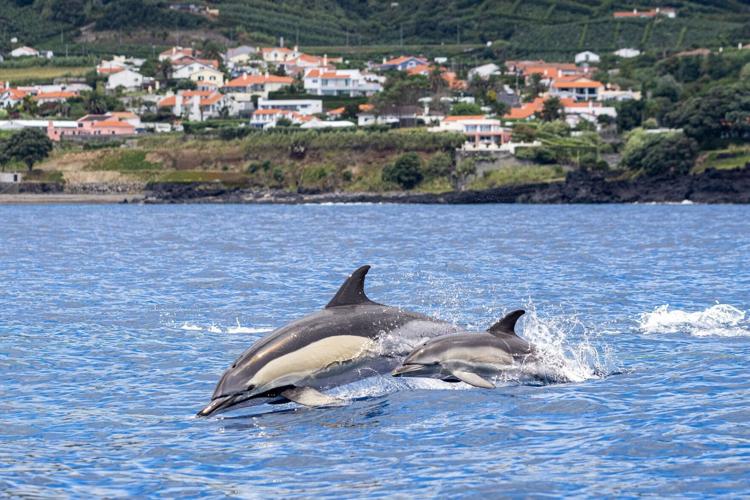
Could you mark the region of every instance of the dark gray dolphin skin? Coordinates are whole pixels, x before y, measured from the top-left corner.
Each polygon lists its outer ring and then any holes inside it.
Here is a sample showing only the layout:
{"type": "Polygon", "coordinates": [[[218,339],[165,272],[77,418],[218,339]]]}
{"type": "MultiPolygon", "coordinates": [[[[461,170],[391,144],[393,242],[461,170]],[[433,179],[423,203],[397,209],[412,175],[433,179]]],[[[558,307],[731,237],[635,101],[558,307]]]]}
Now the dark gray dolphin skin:
{"type": "Polygon", "coordinates": [[[420,377],[436,378],[451,382],[462,381],[475,387],[494,388],[494,384],[489,379],[507,371],[517,369],[525,363],[535,360],[534,347],[515,333],[515,323],[526,311],[517,310],[508,314],[489,329],[487,333],[463,333],[438,337],[428,341],[408,355],[401,366],[392,372],[393,376],[420,377]]]}
{"type": "Polygon", "coordinates": [[[245,351],[224,373],[214,391],[211,401],[197,416],[207,416],[232,409],[263,403],[282,403],[290,401],[309,406],[335,405],[340,401],[322,393],[320,389],[330,388],[378,374],[388,374],[414,346],[424,339],[459,331],[454,325],[398,308],[375,303],[368,298],[364,291],[364,279],[371,266],[362,266],[351,275],[324,309],[301,318],[272,332],[245,351]],[[384,340],[392,339],[396,341],[391,349],[384,349],[384,340]]]}

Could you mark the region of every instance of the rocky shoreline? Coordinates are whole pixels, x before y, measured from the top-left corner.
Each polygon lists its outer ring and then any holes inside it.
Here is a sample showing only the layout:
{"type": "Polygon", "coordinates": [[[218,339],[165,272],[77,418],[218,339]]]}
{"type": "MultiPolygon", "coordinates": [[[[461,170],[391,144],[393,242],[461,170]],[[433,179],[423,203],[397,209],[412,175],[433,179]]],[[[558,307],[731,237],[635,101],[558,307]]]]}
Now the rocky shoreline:
{"type": "Polygon", "coordinates": [[[563,204],[576,203],[676,203],[687,201],[698,203],[750,203],[750,164],[741,169],[729,170],[708,169],[701,174],[670,178],[641,177],[633,180],[616,179],[597,173],[582,171],[568,173],[564,182],[544,183],[506,186],[482,191],[460,191],[438,194],[403,192],[377,193],[353,193],[341,192],[319,193],[293,193],[282,191],[230,188],[213,184],[161,184],[149,186],[144,199],[144,203],[243,203],[266,204],[341,203],[463,204],[499,203],[563,204]]]}
{"type": "Polygon", "coordinates": [[[230,187],[214,183],[162,183],[149,185],[142,191],[126,185],[65,186],[57,183],[27,183],[8,185],[1,190],[0,203],[116,203],[129,202],[153,204],[188,203],[302,204],[307,203],[375,203],[442,204],[521,203],[540,204],[603,203],[678,203],[686,201],[707,204],[727,203],[738,204],[750,203],[750,164],[740,169],[727,170],[708,169],[700,174],[678,177],[640,177],[632,180],[613,177],[595,172],[580,171],[570,172],[563,182],[542,183],[506,186],[482,191],[457,191],[438,194],[406,192],[373,193],[359,192],[296,192],[230,187]]]}

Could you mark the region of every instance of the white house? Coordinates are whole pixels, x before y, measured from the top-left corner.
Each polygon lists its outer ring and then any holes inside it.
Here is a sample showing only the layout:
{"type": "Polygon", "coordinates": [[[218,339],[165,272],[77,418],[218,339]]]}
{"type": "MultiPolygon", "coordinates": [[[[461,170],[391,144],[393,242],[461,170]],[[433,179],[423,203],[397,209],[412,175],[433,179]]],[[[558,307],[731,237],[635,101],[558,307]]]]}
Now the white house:
{"type": "Polygon", "coordinates": [[[614,52],[614,56],[615,55],[621,58],[633,58],[638,56],[642,53],[640,50],[632,48],[623,48],[614,52]]]}
{"type": "Polygon", "coordinates": [[[448,116],[443,119],[438,127],[433,127],[427,130],[434,132],[458,132],[464,134],[467,140],[466,146],[472,148],[495,148],[502,144],[510,140],[510,132],[502,128],[500,120],[487,118],[482,115],[472,115],[468,116],[448,116]]]}
{"type": "Polygon", "coordinates": [[[9,56],[14,58],[27,57],[40,57],[40,52],[33,48],[27,46],[23,46],[15,49],[9,53],[9,56]]]}
{"type": "Polygon", "coordinates": [[[550,93],[555,96],[562,98],[572,98],[577,101],[588,100],[600,100],[600,92],[605,89],[603,83],[584,77],[568,77],[566,78],[559,78],[552,81],[550,85],[550,93]]]}
{"type": "Polygon", "coordinates": [[[315,118],[308,115],[303,115],[294,111],[278,109],[259,109],[253,113],[249,124],[253,127],[260,128],[275,127],[280,119],[286,119],[295,124],[300,124],[315,120],[315,118]]]}
{"type": "Polygon", "coordinates": [[[600,103],[589,101],[587,102],[563,102],[564,106],[565,121],[573,128],[582,120],[586,120],[593,123],[597,123],[598,116],[608,116],[614,119],[618,116],[615,108],[611,106],[604,106],[600,103]]]}
{"type": "Polygon", "coordinates": [[[262,98],[258,100],[258,110],[274,109],[298,112],[303,115],[309,115],[318,114],[323,112],[322,100],[307,99],[293,100],[271,100],[262,98]]]}
{"type": "Polygon", "coordinates": [[[271,75],[266,74],[264,75],[242,75],[226,83],[223,87],[225,92],[252,95],[259,95],[263,97],[267,97],[269,92],[276,91],[293,84],[294,80],[290,77],[271,75]]]}
{"type": "Polygon", "coordinates": [[[175,79],[190,79],[193,74],[203,69],[207,69],[216,70],[216,66],[213,65],[211,61],[203,60],[199,60],[192,58],[184,58],[173,63],[172,78],[175,79]]]}
{"type": "Polygon", "coordinates": [[[468,76],[469,80],[476,78],[479,78],[483,80],[487,80],[490,76],[497,75],[501,74],[500,67],[493,63],[489,63],[473,68],[468,72],[468,76]]]}
{"type": "Polygon", "coordinates": [[[169,60],[173,62],[186,57],[197,57],[199,53],[192,48],[187,48],[176,46],[160,53],[158,57],[159,61],[169,60]]]}
{"type": "Polygon", "coordinates": [[[245,64],[258,53],[258,48],[244,45],[234,48],[228,49],[224,55],[224,58],[227,64],[232,66],[245,64]]]}
{"type": "Polygon", "coordinates": [[[168,95],[159,101],[157,107],[165,109],[169,109],[172,114],[179,117],[185,116],[192,121],[201,121],[219,116],[222,110],[226,105],[226,101],[225,96],[217,92],[205,91],[194,91],[187,90],[181,91],[177,94],[168,95]]]}
{"type": "Polygon", "coordinates": [[[264,61],[270,63],[279,63],[289,61],[297,58],[301,54],[296,46],[292,49],[284,47],[271,47],[261,48],[260,52],[264,61]]]}
{"type": "Polygon", "coordinates": [[[315,68],[308,71],[305,75],[303,80],[305,92],[315,95],[342,96],[370,96],[381,91],[384,77],[367,73],[363,73],[356,69],[342,70],[332,70],[315,68]]]}
{"type": "Polygon", "coordinates": [[[639,91],[610,89],[606,89],[599,92],[599,99],[602,101],[607,101],[611,100],[615,101],[640,100],[643,94],[639,91]]]}
{"type": "Polygon", "coordinates": [[[414,67],[429,65],[429,61],[425,58],[412,56],[401,56],[388,60],[384,58],[382,64],[378,67],[383,71],[394,70],[405,71],[414,67]]]}
{"type": "Polygon", "coordinates": [[[141,90],[145,78],[138,72],[128,69],[123,69],[125,70],[110,74],[107,80],[106,89],[112,91],[121,88],[127,91],[141,90]]]}
{"type": "Polygon", "coordinates": [[[589,51],[585,51],[579,53],[575,55],[575,60],[574,58],[576,64],[595,64],[600,62],[600,56],[593,52],[589,51]]]}

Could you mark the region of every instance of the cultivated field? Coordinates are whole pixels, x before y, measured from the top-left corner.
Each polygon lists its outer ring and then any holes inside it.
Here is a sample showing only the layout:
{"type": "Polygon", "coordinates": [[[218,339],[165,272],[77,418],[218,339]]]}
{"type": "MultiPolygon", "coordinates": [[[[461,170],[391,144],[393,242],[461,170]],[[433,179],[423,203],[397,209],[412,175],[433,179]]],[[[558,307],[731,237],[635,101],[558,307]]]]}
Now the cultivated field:
{"type": "Polygon", "coordinates": [[[85,74],[93,69],[92,67],[84,66],[63,67],[47,66],[39,66],[41,67],[7,68],[0,67],[0,81],[13,83],[24,82],[41,82],[64,76],[80,76],[85,74]]]}

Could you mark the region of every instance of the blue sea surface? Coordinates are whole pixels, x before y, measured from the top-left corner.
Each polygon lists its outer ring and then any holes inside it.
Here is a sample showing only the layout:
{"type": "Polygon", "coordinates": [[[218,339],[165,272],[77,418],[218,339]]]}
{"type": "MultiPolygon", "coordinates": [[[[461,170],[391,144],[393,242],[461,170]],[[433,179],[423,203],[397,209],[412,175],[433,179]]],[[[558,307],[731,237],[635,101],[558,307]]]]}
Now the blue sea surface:
{"type": "Polygon", "coordinates": [[[750,320],[750,206],[580,206],[411,206],[387,205],[273,206],[39,206],[0,206],[0,491],[7,495],[54,497],[184,496],[239,497],[478,497],[559,495],[597,497],[750,495],[750,320]],[[337,408],[261,407],[201,420],[193,415],[208,402],[219,376],[243,350],[270,330],[325,306],[351,270],[371,263],[366,289],[373,300],[433,315],[480,331],[514,308],[527,309],[518,331],[545,352],[551,369],[569,382],[543,386],[508,381],[492,391],[438,381],[377,377],[337,389],[350,403],[337,408]]]}

